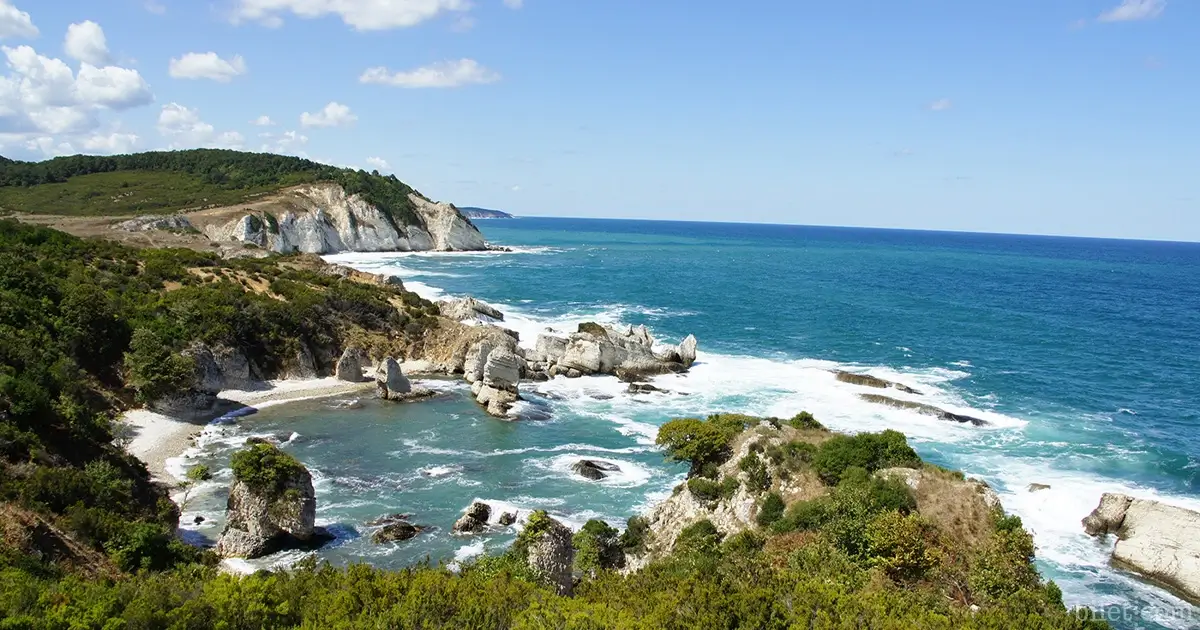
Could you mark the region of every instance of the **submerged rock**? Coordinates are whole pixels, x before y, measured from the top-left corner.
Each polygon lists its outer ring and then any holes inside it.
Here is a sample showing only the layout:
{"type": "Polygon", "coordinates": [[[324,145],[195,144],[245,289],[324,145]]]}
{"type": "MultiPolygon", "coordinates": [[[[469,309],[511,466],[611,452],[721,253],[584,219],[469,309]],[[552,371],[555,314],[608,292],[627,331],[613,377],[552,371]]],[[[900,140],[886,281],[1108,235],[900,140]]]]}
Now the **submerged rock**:
{"type": "Polygon", "coordinates": [[[591,460],[581,460],[572,465],[572,470],[581,476],[593,480],[601,480],[608,477],[608,472],[619,472],[620,468],[617,465],[607,462],[591,460]]]}
{"type": "Polygon", "coordinates": [[[285,549],[318,547],[333,538],[315,525],[316,499],[309,470],[265,440],[248,441],[248,449],[235,455],[235,461],[242,460],[242,470],[235,466],[235,472],[249,475],[246,479],[235,476],[227,503],[227,519],[225,528],[217,542],[216,552],[223,557],[255,558],[285,549]]]}
{"type": "Polygon", "coordinates": [[[1050,485],[1038,483],[1032,483],[1027,486],[1027,490],[1031,493],[1049,489],[1052,487],[1050,485]]]}
{"type": "Polygon", "coordinates": [[[907,393],[919,395],[921,392],[903,384],[873,376],[874,375],[854,373],[842,370],[835,371],[837,381],[863,386],[878,388],[893,388],[907,393]]]}
{"type": "Polygon", "coordinates": [[[485,503],[478,501],[474,501],[468,508],[463,515],[453,524],[452,533],[463,534],[479,533],[486,529],[491,513],[491,507],[485,503]]]}
{"type": "Polygon", "coordinates": [[[1116,533],[1117,541],[1112,552],[1112,559],[1115,565],[1126,568],[1175,592],[1193,603],[1200,603],[1200,538],[1196,535],[1200,530],[1200,513],[1150,500],[1136,499],[1123,494],[1105,493],[1096,509],[1083,520],[1085,531],[1094,536],[1116,533]]]}
{"type": "Polygon", "coordinates": [[[405,520],[396,520],[387,523],[379,530],[373,533],[371,538],[374,543],[378,544],[405,541],[413,538],[426,529],[424,526],[413,525],[405,520]]]}
{"type": "Polygon", "coordinates": [[[643,383],[632,383],[627,387],[627,392],[631,394],[640,394],[661,392],[665,391],[651,384],[643,383]]]}
{"type": "Polygon", "coordinates": [[[988,426],[988,422],[979,418],[951,412],[927,404],[897,399],[877,394],[859,394],[860,398],[866,401],[886,405],[897,408],[910,410],[944,420],[977,426],[988,426]]]}

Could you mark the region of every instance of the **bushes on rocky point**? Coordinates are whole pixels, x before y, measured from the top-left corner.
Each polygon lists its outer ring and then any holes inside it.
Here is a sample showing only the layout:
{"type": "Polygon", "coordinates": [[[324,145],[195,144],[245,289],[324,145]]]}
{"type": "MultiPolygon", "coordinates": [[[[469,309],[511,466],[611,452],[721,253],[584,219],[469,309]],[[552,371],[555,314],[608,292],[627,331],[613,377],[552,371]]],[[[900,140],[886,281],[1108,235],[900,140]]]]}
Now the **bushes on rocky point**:
{"type": "Polygon", "coordinates": [[[632,553],[637,553],[643,550],[648,538],[650,534],[650,526],[647,518],[640,516],[633,516],[628,519],[626,529],[621,535],[619,541],[620,546],[626,551],[632,553]]]}
{"type": "Polygon", "coordinates": [[[708,476],[715,476],[714,466],[726,460],[730,456],[729,448],[733,438],[746,428],[759,422],[758,418],[736,414],[715,414],[704,420],[692,418],[678,419],[665,423],[658,431],[656,443],[664,447],[668,457],[677,461],[689,462],[691,466],[690,475],[704,474],[708,476]]]}
{"type": "Polygon", "coordinates": [[[812,414],[806,411],[801,411],[788,421],[789,425],[799,430],[818,430],[823,431],[827,430],[812,414]]]}
{"type": "Polygon", "coordinates": [[[692,554],[713,555],[718,548],[724,536],[709,519],[704,519],[684,528],[676,539],[673,549],[673,553],[684,555],[692,554]]]}
{"type": "Polygon", "coordinates": [[[303,465],[292,456],[265,442],[252,442],[247,444],[247,448],[234,453],[231,459],[231,465],[235,478],[252,487],[265,490],[282,488],[288,480],[305,472],[303,465]]]}
{"type": "Polygon", "coordinates": [[[851,436],[845,435],[835,435],[821,444],[817,449],[812,462],[814,469],[826,484],[835,485],[841,480],[845,471],[850,468],[855,467],[863,469],[870,473],[889,467],[920,467],[921,461],[919,457],[908,444],[903,434],[893,430],[886,430],[880,433],[864,433],[851,436]]]}
{"type": "Polygon", "coordinates": [[[740,460],[738,464],[740,470],[747,474],[746,482],[747,488],[753,493],[758,493],[763,492],[769,489],[771,485],[771,478],[770,473],[766,465],[756,452],[752,451],[740,460]]]}
{"type": "Polygon", "coordinates": [[[587,574],[593,575],[600,570],[616,568],[622,564],[623,556],[618,531],[602,520],[592,519],[587,522],[580,531],[575,534],[572,541],[576,550],[575,565],[576,569],[587,574]]]}
{"type": "Polygon", "coordinates": [[[769,527],[783,517],[786,507],[782,497],[776,492],[771,492],[765,496],[759,508],[756,520],[759,526],[764,528],[769,527]]]}
{"type": "Polygon", "coordinates": [[[687,483],[688,490],[699,500],[707,502],[714,502],[731,497],[737,490],[740,484],[737,478],[731,476],[719,482],[707,477],[691,477],[687,483]]]}

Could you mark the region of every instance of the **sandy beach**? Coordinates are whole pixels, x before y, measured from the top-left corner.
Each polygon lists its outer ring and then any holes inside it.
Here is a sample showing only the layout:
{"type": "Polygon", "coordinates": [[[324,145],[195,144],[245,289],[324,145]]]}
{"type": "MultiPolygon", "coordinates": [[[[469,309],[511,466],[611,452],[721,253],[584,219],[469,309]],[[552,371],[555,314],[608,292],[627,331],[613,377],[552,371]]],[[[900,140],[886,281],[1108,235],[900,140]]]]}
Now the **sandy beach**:
{"type": "MultiPolygon", "coordinates": [[[[182,454],[211,419],[189,420],[170,416],[143,409],[126,412],[121,420],[130,430],[132,437],[126,447],[127,451],[142,460],[155,478],[166,481],[175,480],[165,470],[165,460],[182,454]]],[[[374,382],[351,383],[329,377],[318,379],[288,380],[271,381],[263,384],[263,388],[250,391],[242,390],[227,390],[219,393],[219,399],[258,409],[285,403],[341,395],[368,390],[374,387],[374,382]]]]}

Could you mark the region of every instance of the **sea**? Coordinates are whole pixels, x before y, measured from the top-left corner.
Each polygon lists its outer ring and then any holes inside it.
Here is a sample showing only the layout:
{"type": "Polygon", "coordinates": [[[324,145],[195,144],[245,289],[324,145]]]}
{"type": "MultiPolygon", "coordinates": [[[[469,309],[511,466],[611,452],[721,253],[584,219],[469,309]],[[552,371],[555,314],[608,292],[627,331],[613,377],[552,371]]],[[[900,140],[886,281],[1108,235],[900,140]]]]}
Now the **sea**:
{"type": "MultiPolygon", "coordinates": [[[[311,468],[317,489],[319,522],[339,537],[316,555],[338,565],[362,561],[391,569],[423,562],[456,564],[509,545],[516,529],[470,538],[450,535],[451,524],[474,499],[522,516],[542,508],[575,528],[596,517],[617,526],[668,496],[686,473],[653,446],[657,427],[671,419],[728,411],[786,418],[804,409],[838,432],[901,430],[924,459],[986,481],[1034,535],[1040,572],[1060,585],[1067,605],[1097,608],[1119,628],[1183,628],[1200,626],[1200,610],[1109,565],[1112,541],[1088,538],[1079,524],[1106,492],[1121,492],[1200,510],[1200,244],[1188,243],[780,225],[556,218],[477,220],[487,239],[512,251],[457,253],[352,253],[327,256],[328,261],[400,277],[407,288],[433,300],[470,294],[499,307],[527,347],[544,331],[572,332],[582,321],[646,326],[665,347],[693,333],[699,341],[698,362],[688,374],[656,377],[661,393],[633,396],[612,376],[522,384],[521,421],[507,422],[484,415],[461,380],[420,380],[444,394],[427,403],[399,405],[346,397],[296,402],[213,424],[187,454],[169,463],[179,471],[200,462],[218,471],[214,480],[189,492],[184,519],[189,535],[211,541],[220,533],[231,454],[249,435],[273,437],[311,468]],[[965,425],[861,400],[862,387],[835,380],[838,369],[872,374],[919,389],[916,400],[988,421],[986,426],[965,425]],[[372,544],[368,521],[397,512],[430,529],[404,544],[372,544]],[[584,458],[615,463],[621,471],[597,483],[572,474],[571,464],[584,458]]],[[[293,551],[247,563],[248,568],[287,565],[306,554],[293,551]]]]}

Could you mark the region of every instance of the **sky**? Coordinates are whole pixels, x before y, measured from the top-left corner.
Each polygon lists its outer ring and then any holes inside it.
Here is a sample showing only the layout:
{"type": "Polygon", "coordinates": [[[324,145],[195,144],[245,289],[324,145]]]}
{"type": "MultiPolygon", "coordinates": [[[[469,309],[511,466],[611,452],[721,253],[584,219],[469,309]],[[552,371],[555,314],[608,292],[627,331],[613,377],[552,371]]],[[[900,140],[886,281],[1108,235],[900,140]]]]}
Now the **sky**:
{"type": "Polygon", "coordinates": [[[879,0],[718,2],[714,0],[0,0],[0,154],[16,159],[200,147],[280,152],[343,166],[393,173],[431,198],[527,215],[739,221],[1188,240],[1200,240],[1200,0],[879,0]]]}

